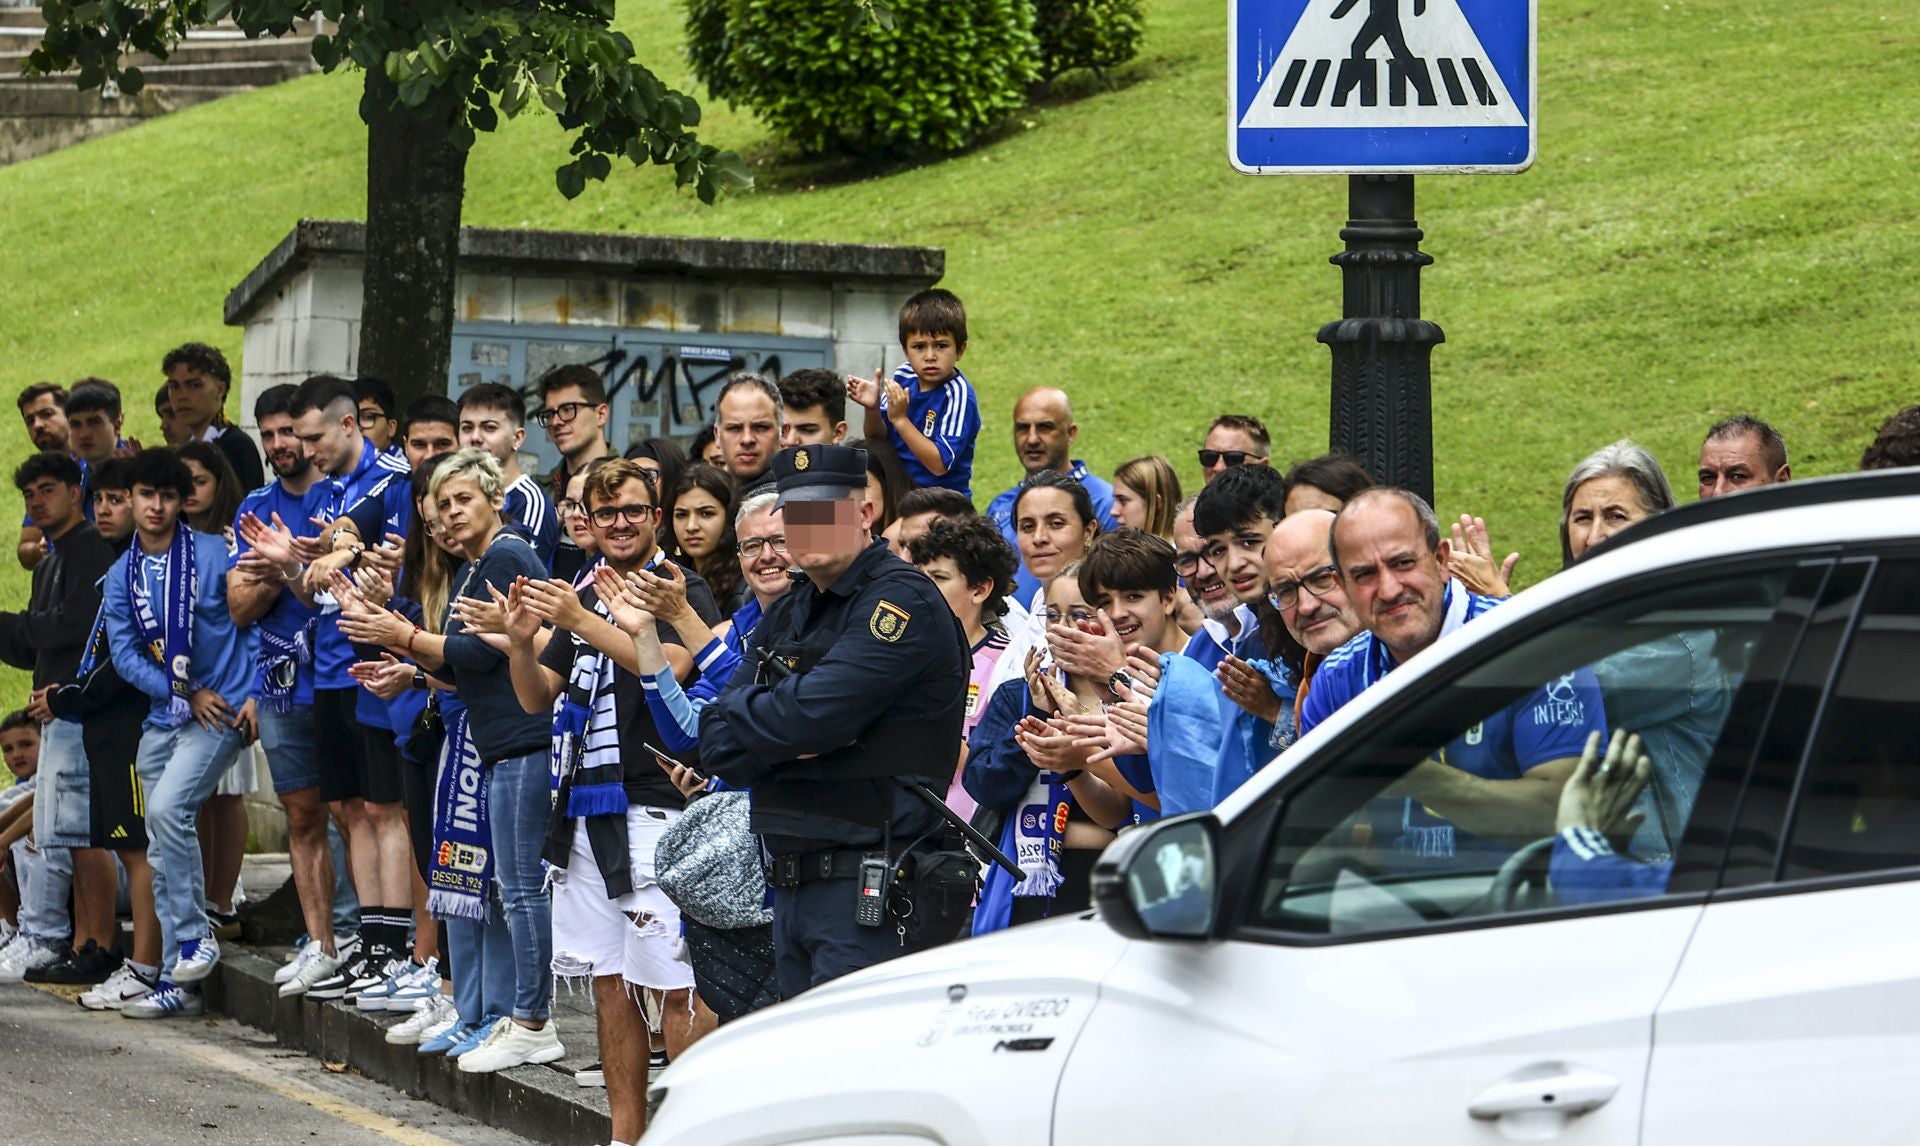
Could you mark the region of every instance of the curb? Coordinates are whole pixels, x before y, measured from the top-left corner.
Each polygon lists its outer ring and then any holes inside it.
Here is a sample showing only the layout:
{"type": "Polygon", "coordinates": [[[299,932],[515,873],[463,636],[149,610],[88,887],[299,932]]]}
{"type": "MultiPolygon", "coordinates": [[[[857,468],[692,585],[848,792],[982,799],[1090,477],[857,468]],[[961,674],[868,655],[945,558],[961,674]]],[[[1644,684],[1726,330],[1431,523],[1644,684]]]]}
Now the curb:
{"type": "Polygon", "coordinates": [[[316,1004],[301,998],[280,998],[272,977],[278,966],[250,951],[228,947],[205,986],[209,1008],[274,1036],[278,1043],[330,1062],[344,1061],[369,1078],[493,1126],[551,1146],[576,1146],[609,1141],[610,1121],[601,1093],[577,1087],[570,1075],[542,1066],[527,1066],[490,1074],[463,1074],[455,1060],[418,1054],[414,1047],[389,1045],[384,1040],[386,1026],[367,1013],[334,1003],[316,1004]]]}

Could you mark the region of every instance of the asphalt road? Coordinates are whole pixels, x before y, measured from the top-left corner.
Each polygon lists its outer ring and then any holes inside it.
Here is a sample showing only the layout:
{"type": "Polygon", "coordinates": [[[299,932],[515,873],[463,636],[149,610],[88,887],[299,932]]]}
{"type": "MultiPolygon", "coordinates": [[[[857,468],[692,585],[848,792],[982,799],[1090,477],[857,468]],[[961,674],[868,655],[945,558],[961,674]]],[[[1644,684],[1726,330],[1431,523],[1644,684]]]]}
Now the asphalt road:
{"type": "Polygon", "coordinates": [[[77,1146],[191,1142],[208,1146],[401,1143],[405,1146],[522,1146],[526,1140],[405,1095],[346,1070],[336,1073],[310,1057],[277,1046],[263,1033],[216,1016],[135,1023],[112,1013],[86,1013],[71,1001],[79,989],[40,989],[16,984],[0,986],[0,1141],[13,1146],[77,1146]]]}

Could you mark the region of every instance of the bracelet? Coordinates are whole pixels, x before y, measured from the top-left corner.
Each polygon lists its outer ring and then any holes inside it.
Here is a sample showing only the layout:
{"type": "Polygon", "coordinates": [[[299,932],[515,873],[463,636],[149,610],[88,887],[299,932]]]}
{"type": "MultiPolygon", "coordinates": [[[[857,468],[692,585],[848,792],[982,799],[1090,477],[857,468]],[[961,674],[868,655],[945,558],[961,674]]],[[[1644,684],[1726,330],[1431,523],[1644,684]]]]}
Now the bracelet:
{"type": "Polygon", "coordinates": [[[414,625],[411,631],[408,635],[405,647],[407,651],[410,655],[414,653],[414,642],[417,637],[422,631],[418,625],[414,625]]]}

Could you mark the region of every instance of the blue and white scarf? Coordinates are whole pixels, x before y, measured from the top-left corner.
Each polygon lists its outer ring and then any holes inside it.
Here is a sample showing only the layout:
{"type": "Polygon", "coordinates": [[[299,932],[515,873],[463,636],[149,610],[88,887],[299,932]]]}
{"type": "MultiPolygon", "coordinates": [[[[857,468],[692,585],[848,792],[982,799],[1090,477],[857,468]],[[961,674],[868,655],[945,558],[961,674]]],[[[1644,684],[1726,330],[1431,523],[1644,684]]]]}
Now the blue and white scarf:
{"type": "Polygon", "coordinates": [[[437,774],[433,808],[433,849],[430,861],[428,911],[436,919],[462,918],[484,920],[487,914],[487,890],[493,867],[487,777],[481,759],[468,734],[468,715],[463,706],[445,721],[446,735],[437,774]]]}
{"type": "Polygon", "coordinates": [[[1052,897],[1062,882],[1060,863],[1070,806],[1067,786],[1058,772],[1043,772],[1035,779],[1014,819],[1013,856],[1023,873],[1021,881],[1013,887],[1012,894],[1019,897],[1052,897]]]}
{"type": "MultiPolygon", "coordinates": [[[[590,649],[576,652],[564,694],[556,712],[553,727],[556,774],[561,788],[567,793],[565,815],[570,818],[623,814],[628,810],[615,692],[616,666],[606,654],[590,649]]],[[[604,620],[608,615],[608,608],[596,595],[592,611],[604,620]]]]}
{"type": "Polygon", "coordinates": [[[147,589],[141,565],[145,557],[138,543],[128,549],[125,567],[134,620],[141,640],[166,673],[170,692],[163,728],[178,728],[191,719],[190,681],[193,610],[198,588],[196,552],[191,530],[183,523],[176,526],[173,539],[164,561],[164,591],[158,610],[147,589]]]}
{"type": "Polygon", "coordinates": [[[290,710],[300,667],[312,661],[311,644],[315,624],[311,621],[299,629],[291,638],[273,632],[262,626],[255,626],[260,641],[257,657],[259,673],[258,695],[263,709],[283,713],[290,710]]]}

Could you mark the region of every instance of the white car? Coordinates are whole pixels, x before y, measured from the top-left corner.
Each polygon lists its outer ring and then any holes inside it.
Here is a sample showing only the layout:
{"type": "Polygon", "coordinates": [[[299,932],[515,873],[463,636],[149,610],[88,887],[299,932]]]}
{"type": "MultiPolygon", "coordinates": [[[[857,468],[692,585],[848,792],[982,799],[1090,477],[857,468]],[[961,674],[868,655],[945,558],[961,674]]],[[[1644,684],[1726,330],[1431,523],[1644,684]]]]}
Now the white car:
{"type": "Polygon", "coordinates": [[[1920,1114],[1907,1087],[1920,1078],[1920,471],[1784,484],[1679,509],[1641,526],[1456,632],[1348,704],[1211,813],[1168,819],[1122,834],[1094,873],[1097,912],[1023,927],[878,965],[721,1029],[671,1066],[654,1087],[649,1146],[810,1143],[874,1146],[1163,1143],[1713,1143],[1914,1142],[1920,1114]],[[1643,732],[1657,770],[1623,884],[1567,870],[1550,837],[1527,847],[1463,837],[1450,857],[1409,855],[1395,829],[1423,811],[1384,792],[1411,768],[1503,718],[1523,725],[1584,672],[1599,686],[1609,723],[1643,732]]]}

